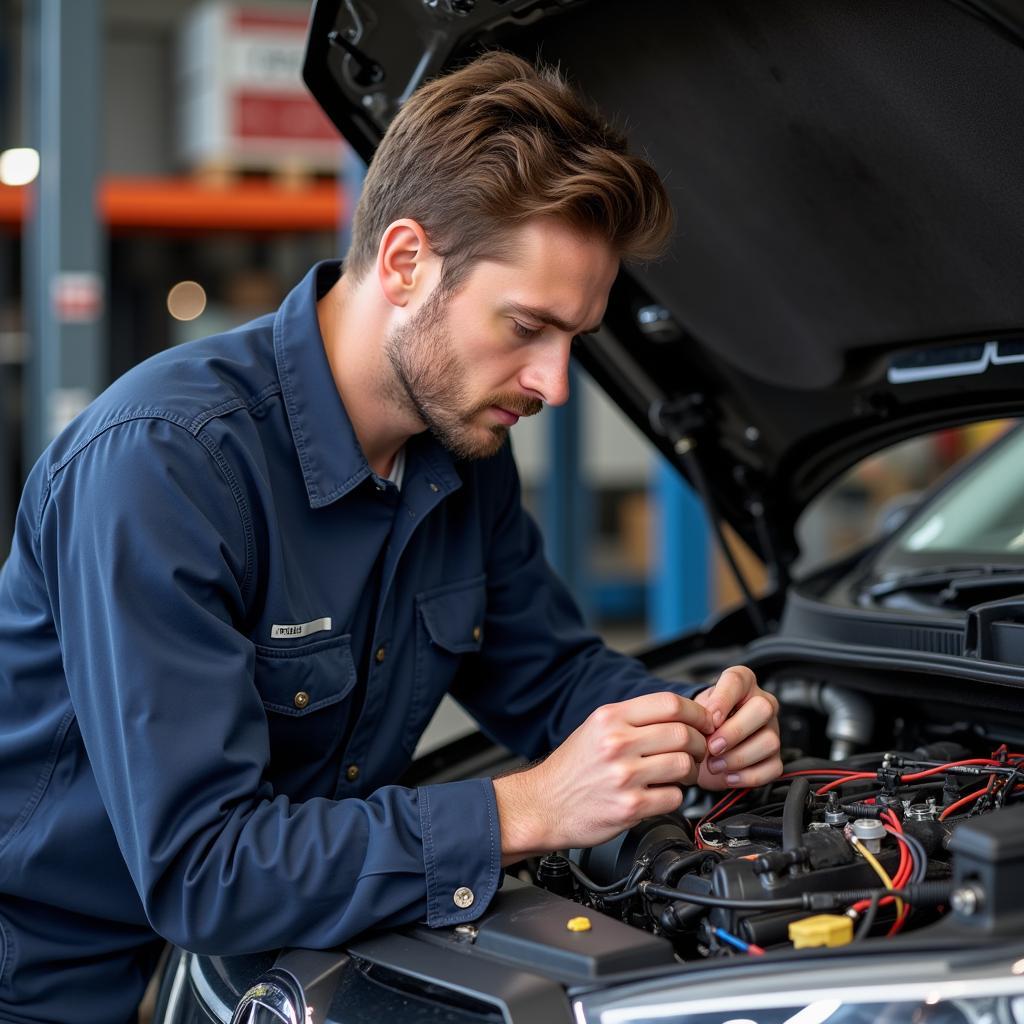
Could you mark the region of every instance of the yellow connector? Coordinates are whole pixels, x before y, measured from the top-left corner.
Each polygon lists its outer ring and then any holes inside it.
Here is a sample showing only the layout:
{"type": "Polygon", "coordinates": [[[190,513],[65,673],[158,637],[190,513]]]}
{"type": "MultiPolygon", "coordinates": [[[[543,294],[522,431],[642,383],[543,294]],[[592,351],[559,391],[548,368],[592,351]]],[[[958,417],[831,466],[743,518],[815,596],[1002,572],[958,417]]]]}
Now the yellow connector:
{"type": "Polygon", "coordinates": [[[844,915],[821,914],[790,923],[788,927],[789,937],[796,949],[824,946],[833,947],[849,944],[853,937],[853,920],[844,915]]]}

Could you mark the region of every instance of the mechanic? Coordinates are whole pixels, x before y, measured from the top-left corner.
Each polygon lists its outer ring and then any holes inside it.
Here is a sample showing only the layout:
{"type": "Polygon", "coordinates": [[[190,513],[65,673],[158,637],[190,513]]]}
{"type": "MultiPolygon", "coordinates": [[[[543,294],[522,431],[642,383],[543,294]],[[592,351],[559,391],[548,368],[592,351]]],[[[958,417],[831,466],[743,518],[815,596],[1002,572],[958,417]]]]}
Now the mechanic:
{"type": "Polygon", "coordinates": [[[660,681],[586,631],[567,591],[545,563],[537,527],[524,511],[507,433],[518,418],[566,401],[572,339],[600,324],[620,259],[648,259],[663,248],[671,229],[670,201],[656,173],[553,72],[495,51],[417,91],[394,120],[368,173],[346,262],[317,264],[274,313],[228,333],[171,349],[138,366],[112,385],[52,443],[32,470],[20,504],[13,547],[0,579],[0,1018],[17,1021],[112,1022],[131,1020],[164,939],[194,951],[227,955],[292,945],[329,948],[366,929],[418,922],[445,927],[477,918],[495,895],[503,864],[552,849],[596,845],[648,816],[677,809],[689,783],[712,789],[763,784],[780,773],[777,705],[746,668],[732,668],[705,690],[660,681]],[[495,740],[538,762],[506,776],[409,789],[394,785],[444,693],[451,692],[495,740]]]}

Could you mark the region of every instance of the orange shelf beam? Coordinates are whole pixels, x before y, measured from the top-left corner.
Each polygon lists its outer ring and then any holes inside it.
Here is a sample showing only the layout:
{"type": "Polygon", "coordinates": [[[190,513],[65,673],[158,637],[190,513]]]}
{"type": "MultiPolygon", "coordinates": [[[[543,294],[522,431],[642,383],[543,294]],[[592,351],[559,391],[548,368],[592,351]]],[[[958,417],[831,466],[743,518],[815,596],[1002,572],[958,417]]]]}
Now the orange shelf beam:
{"type": "MultiPolygon", "coordinates": [[[[99,191],[99,207],[104,222],[110,231],[135,230],[186,232],[233,231],[277,232],[284,231],[335,231],[339,224],[345,204],[339,184],[317,180],[293,184],[267,180],[245,179],[223,185],[210,184],[187,178],[143,178],[109,177],[102,181],[99,191]]],[[[0,224],[15,226],[24,221],[29,200],[29,188],[0,186],[0,224]]]]}

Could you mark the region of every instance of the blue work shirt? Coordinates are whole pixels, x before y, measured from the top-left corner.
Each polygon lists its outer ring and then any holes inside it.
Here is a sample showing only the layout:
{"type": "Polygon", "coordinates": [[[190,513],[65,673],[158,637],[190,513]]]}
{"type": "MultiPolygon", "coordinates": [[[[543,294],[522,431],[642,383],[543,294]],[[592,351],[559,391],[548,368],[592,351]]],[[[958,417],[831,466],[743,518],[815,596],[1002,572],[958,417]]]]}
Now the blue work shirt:
{"type": "Polygon", "coordinates": [[[473,920],[488,905],[500,881],[500,831],[493,786],[487,778],[410,789],[394,786],[441,697],[450,691],[492,737],[529,758],[555,747],[599,704],[665,688],[635,661],[610,651],[584,627],[572,599],[545,562],[537,527],[521,507],[517,472],[508,447],[487,461],[457,462],[427,432],[408,440],[402,490],[371,472],[331,377],[315,306],[340,273],[335,261],[315,266],[275,312],[238,329],[163,352],[117,380],[52,443],[31,472],[19,508],[12,550],[0,580],[0,1018],[108,1024],[131,1020],[163,938],[194,951],[227,955],[292,945],[327,949],[368,928],[424,921],[440,927],[473,920]],[[367,613],[368,580],[378,600],[367,613]]]}

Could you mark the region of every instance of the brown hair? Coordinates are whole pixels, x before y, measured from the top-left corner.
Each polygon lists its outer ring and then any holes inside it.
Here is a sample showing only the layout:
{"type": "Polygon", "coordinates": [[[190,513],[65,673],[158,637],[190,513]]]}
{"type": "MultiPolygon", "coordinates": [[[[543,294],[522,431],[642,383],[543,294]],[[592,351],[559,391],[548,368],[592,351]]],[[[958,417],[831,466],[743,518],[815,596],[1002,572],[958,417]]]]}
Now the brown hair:
{"type": "Polygon", "coordinates": [[[391,123],[371,164],[353,221],[353,240],[345,268],[358,280],[373,266],[384,229],[397,218],[413,218],[422,225],[434,250],[443,258],[442,284],[454,290],[472,263],[485,255],[500,257],[502,240],[509,230],[536,216],[553,216],[582,231],[606,239],[616,253],[625,260],[647,260],[662,253],[674,224],[670,202],[659,176],[647,162],[627,153],[625,137],[616,131],[571,88],[555,68],[537,67],[510,53],[493,50],[462,68],[424,85],[411,96],[391,123]]]}

